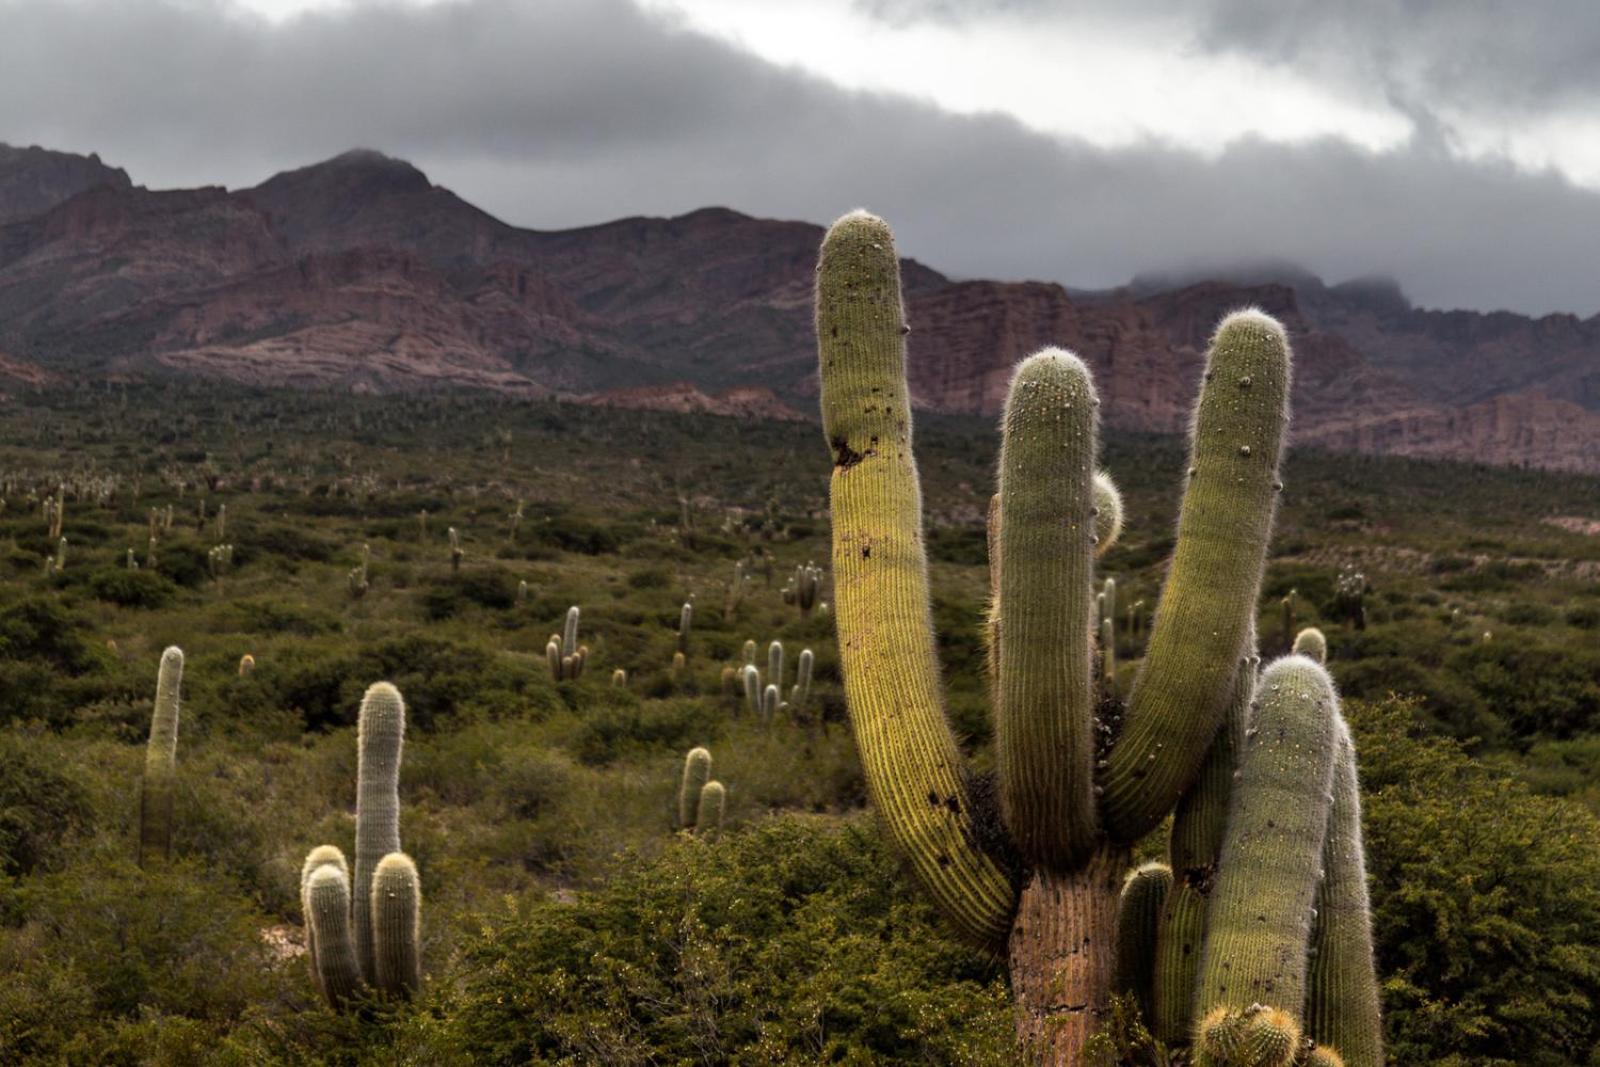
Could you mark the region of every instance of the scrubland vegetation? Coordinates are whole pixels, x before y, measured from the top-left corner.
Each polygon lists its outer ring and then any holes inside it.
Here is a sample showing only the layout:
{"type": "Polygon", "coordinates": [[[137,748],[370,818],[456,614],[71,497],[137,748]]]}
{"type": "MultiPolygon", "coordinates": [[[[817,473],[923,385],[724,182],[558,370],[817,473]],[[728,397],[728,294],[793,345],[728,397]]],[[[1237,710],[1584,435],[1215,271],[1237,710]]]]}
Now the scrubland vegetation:
{"type": "MultiPolygon", "coordinates": [[[[1014,1063],[1004,963],[954,939],[880,837],[845,718],[828,573],[807,613],[783,589],[805,563],[828,566],[828,449],[816,424],[768,424],[456,396],[328,399],[218,387],[133,385],[15,394],[0,420],[0,1061],[54,1063],[1014,1063]],[[315,844],[353,844],[358,703],[380,679],[404,693],[409,721],[400,785],[402,838],[421,875],[423,990],[407,1003],[374,997],[352,1012],[327,1009],[304,958],[300,865],[315,844]],[[141,784],[159,661],[169,644],[186,652],[169,861],[137,863],[141,784]],[[804,706],[753,713],[738,674],[753,640],[765,698],[770,641],[784,643],[786,700],[802,648],[814,651],[814,681],[804,706]],[[721,829],[679,831],[679,795],[686,752],[700,745],[727,794],[721,829]],[[577,678],[554,678],[546,648],[577,604],[587,656],[577,678]],[[685,646],[678,643],[683,603],[694,604],[685,646]]],[[[1534,472],[1293,452],[1256,621],[1265,651],[1282,652],[1295,629],[1321,628],[1359,751],[1388,1059],[1395,1064],[1600,1064],[1600,538],[1551,520],[1600,517],[1600,480],[1534,472]]],[[[984,523],[998,455],[992,421],[923,417],[917,427],[939,640],[951,720],[977,768],[994,760],[982,634],[988,579],[984,523]]],[[[1126,532],[1099,566],[1118,581],[1120,672],[1132,679],[1172,542],[1184,443],[1111,433],[1103,453],[1125,496],[1126,532]]],[[[1130,1022],[1107,1054],[1128,1063],[1160,1062],[1130,1022]]],[[[1159,829],[1138,850],[1155,857],[1166,843],[1159,829]]]]}

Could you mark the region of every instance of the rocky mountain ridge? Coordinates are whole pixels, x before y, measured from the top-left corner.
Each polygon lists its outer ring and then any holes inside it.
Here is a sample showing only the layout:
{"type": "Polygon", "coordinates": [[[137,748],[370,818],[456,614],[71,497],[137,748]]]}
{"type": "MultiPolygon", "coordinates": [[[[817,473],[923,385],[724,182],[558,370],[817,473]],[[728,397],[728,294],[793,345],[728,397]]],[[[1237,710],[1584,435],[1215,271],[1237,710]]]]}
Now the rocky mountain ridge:
{"type": "MultiPolygon", "coordinates": [[[[674,218],[632,218],[566,231],[532,231],[505,224],[437,185],[411,164],[364,150],[277,175],[253,188],[150,191],[95,158],[0,146],[0,376],[15,383],[97,375],[195,374],[267,385],[375,390],[463,387],[581,398],[604,404],[775,418],[812,417],[816,390],[809,301],[820,227],[709,208],[674,218]]],[[[910,259],[904,265],[914,399],[933,411],[995,414],[1015,360],[1047,342],[1072,347],[1095,367],[1109,425],[1167,433],[1183,428],[1209,332],[1223,313],[1246,304],[1259,305],[1284,320],[1297,344],[1296,438],[1327,447],[1600,472],[1600,318],[1418,310],[1389,282],[1371,279],[1331,286],[1292,268],[1135,280],[1122,289],[1085,293],[1044,282],[955,281],[910,259]]]]}

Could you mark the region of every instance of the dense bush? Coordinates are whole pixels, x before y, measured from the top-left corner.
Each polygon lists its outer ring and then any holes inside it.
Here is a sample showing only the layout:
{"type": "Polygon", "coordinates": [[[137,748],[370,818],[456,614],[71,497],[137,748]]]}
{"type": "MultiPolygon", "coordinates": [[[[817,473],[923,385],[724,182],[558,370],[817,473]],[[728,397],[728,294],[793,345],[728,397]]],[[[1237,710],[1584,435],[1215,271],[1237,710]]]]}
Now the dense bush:
{"type": "Polygon", "coordinates": [[[687,838],[656,862],[638,865],[624,861],[607,887],[573,903],[541,902],[493,924],[468,948],[469,974],[447,1009],[436,1039],[448,1057],[481,1064],[566,1063],[896,1064],[1012,1064],[1011,1015],[995,962],[949,941],[876,837],[859,825],[788,817],[712,842],[687,838]]]}

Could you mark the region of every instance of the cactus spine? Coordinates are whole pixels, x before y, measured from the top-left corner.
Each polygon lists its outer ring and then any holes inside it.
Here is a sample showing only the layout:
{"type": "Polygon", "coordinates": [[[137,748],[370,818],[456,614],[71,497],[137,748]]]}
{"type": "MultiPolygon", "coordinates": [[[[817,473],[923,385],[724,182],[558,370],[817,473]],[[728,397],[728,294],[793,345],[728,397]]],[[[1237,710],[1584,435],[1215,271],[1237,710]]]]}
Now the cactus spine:
{"type": "Polygon", "coordinates": [[[678,823],[680,828],[692,830],[696,827],[696,818],[702,790],[710,778],[712,758],[708,749],[697,746],[686,754],[678,798],[678,823]]]}
{"type": "Polygon", "coordinates": [[[355,865],[353,881],[343,853],[333,845],[318,846],[308,855],[302,870],[302,905],[308,927],[308,947],[317,984],[332,1007],[341,1008],[367,985],[388,996],[407,997],[420,986],[420,882],[414,862],[400,850],[398,781],[404,736],[405,711],[402,696],[392,684],[381,682],[368,687],[359,712],[355,865]]]}
{"type": "Polygon", "coordinates": [[[164,650],[160,662],[150,731],[147,747],[141,800],[138,862],[143,867],[151,857],[170,858],[176,779],[175,759],[178,737],[181,683],[184,661],[183,651],[175,645],[164,650]]]}
{"type": "Polygon", "coordinates": [[[1115,541],[1123,509],[1111,482],[1095,477],[1096,404],[1086,368],[1068,353],[1048,349],[1020,365],[1006,403],[998,494],[991,507],[989,650],[995,707],[997,780],[1005,840],[977,805],[941,705],[905,371],[903,311],[892,235],[882,220],[859,212],[838,220],[825,239],[817,272],[817,324],[824,432],[832,457],[833,568],[840,655],[850,719],[872,800],[886,830],[950,925],[971,941],[1007,952],[1020,1042],[1030,1063],[1076,1064],[1110,1000],[1114,944],[1154,960],[1147,998],[1156,1017],[1182,1018],[1179,1042],[1198,1033],[1197,1062],[1272,1065],[1299,1052],[1310,909],[1328,813],[1334,697],[1325,673],[1302,657],[1268,670],[1265,721],[1284,723],[1284,732],[1242,751],[1256,673],[1255,610],[1279,490],[1278,472],[1287,426],[1290,356],[1283,328],[1259,311],[1234,312],[1221,323],[1212,341],[1192,429],[1189,478],[1180,513],[1178,542],[1130,698],[1114,693],[1116,585],[1095,592],[1092,561],[1115,541]],[[1176,808],[1171,886],[1158,910],[1130,902],[1124,934],[1113,937],[1130,846],[1176,808]],[[1097,693],[1092,671],[1097,641],[1106,675],[1097,693]],[[1164,979],[1169,953],[1187,957],[1164,979]],[[1193,1008],[1205,1019],[1190,1031],[1193,1008]]]}

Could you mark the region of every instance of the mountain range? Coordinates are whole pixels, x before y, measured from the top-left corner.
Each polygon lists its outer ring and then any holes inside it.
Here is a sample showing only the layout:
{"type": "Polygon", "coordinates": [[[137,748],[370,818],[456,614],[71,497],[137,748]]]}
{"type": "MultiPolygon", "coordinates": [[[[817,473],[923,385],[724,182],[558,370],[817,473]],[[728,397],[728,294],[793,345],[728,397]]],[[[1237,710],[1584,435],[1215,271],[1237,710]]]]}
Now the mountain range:
{"type": "MultiPolygon", "coordinates": [[[[708,208],[673,218],[629,218],[576,230],[536,231],[507,225],[430,180],[412,164],[364,149],[272,177],[251,189],[148,190],[97,157],[0,145],[0,378],[18,384],[189,374],[266,385],[377,391],[462,387],[604,404],[775,418],[814,418],[816,387],[810,301],[820,227],[708,208]]],[[[1094,367],[1109,425],[1164,433],[1183,429],[1210,331],[1226,311],[1257,305],[1283,320],[1296,344],[1295,437],[1302,445],[1600,472],[1600,317],[1418,309],[1386,278],[1330,285],[1289,265],[1141,277],[1110,291],[1070,291],[1057,283],[955,280],[915,260],[904,261],[913,398],[923,409],[995,415],[1015,361],[1045,343],[1073,348],[1094,367]]]]}

